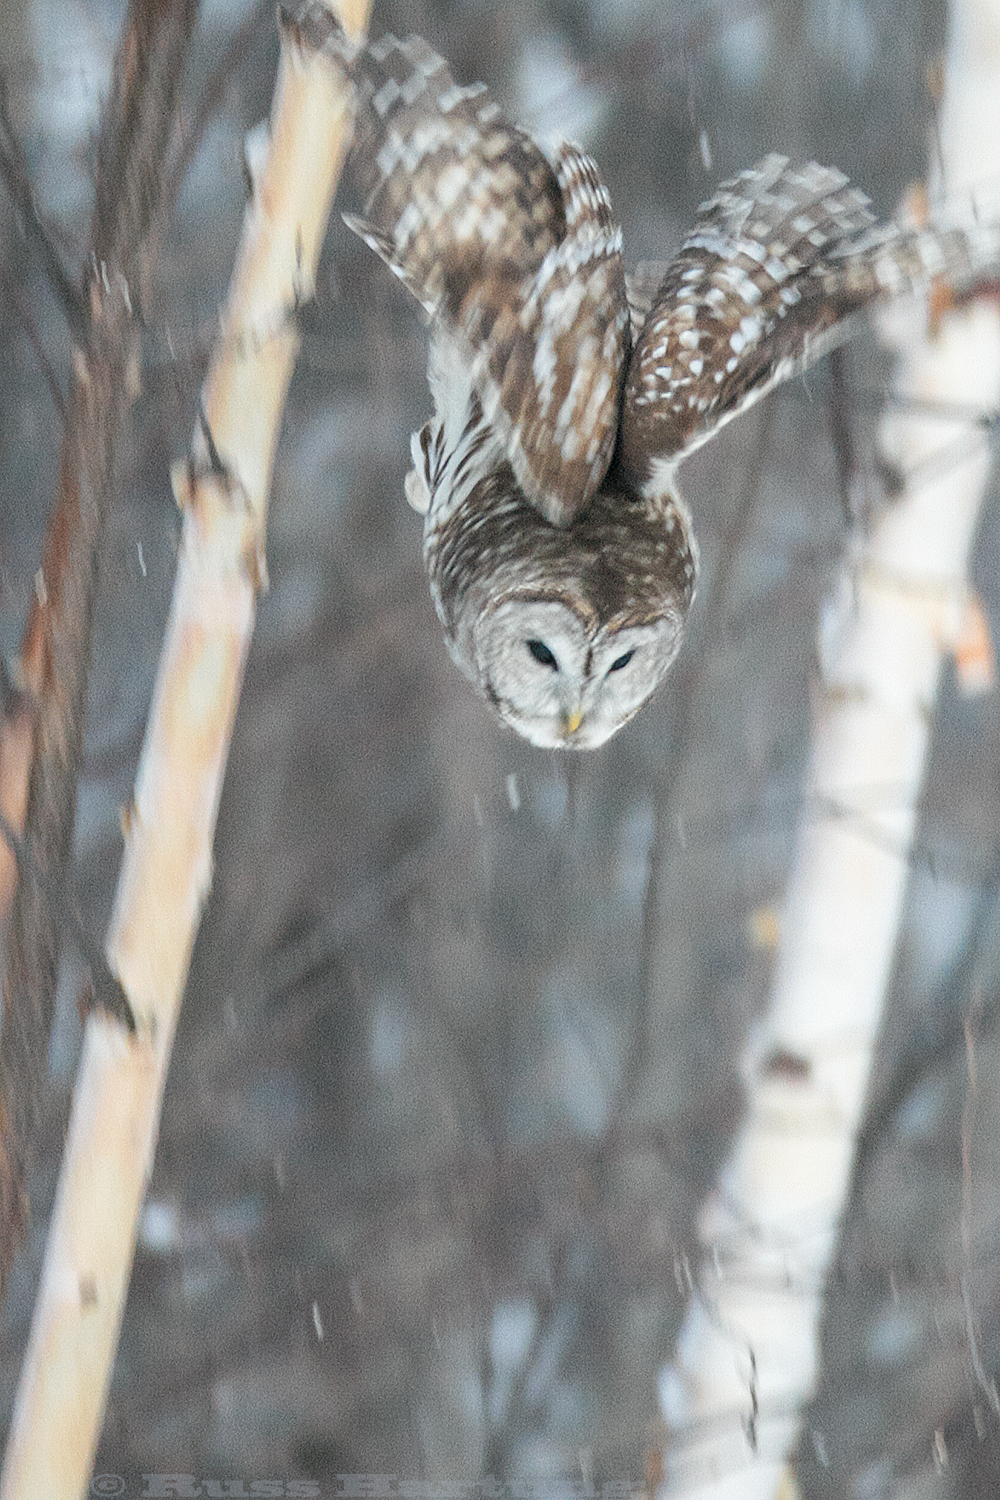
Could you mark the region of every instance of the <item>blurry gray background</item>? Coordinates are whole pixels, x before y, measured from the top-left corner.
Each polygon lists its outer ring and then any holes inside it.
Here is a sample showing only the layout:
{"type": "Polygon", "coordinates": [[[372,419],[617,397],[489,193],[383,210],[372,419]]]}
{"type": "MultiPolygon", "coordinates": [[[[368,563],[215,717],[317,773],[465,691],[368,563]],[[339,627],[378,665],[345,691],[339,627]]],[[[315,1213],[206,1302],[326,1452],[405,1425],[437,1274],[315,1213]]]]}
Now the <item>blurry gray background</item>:
{"type": "MultiPolygon", "coordinates": [[[[142,1472],[316,1480],[333,1495],[338,1473],[387,1473],[415,1479],[653,1480],[662,1432],[656,1387],[684,1309],[684,1257],[696,1255],[693,1215],[739,1117],[738,1047],[766,994],[808,743],[817,613],[846,538],[842,469],[857,505],[883,503],[873,435],[891,364],[866,334],[844,360],[842,388],[824,366],[723,432],[683,473],[703,549],[701,588],[686,646],[669,682],[637,720],[600,751],[578,758],[533,750],[496,723],[447,658],[422,571],[419,521],[402,498],[410,431],[428,415],[424,332],[401,290],[335,215],[283,428],[268,535],[269,594],[262,599],[219,819],[215,876],[185,1002],[98,1465],[140,1492],[142,1472]]],[[[803,1496],[991,1496],[1000,1493],[1000,1421],[975,1383],[965,1330],[964,1277],[989,1374],[1000,1360],[997,876],[1000,839],[997,694],[963,698],[947,671],[873,1103],[827,1312],[823,1378],[798,1459],[803,1496]],[[962,1017],[980,997],[971,1259],[961,1252],[961,1116],[967,1081],[962,1017]]],[[[930,85],[948,22],[938,0],[508,1],[376,0],[372,31],[422,32],[466,82],[481,77],[521,123],[581,140],[600,161],[632,260],[668,257],[714,182],[773,150],[839,164],[888,212],[925,167],[933,128],[930,85]]],[[[77,830],[75,882],[87,926],[103,933],[121,852],[118,809],[130,795],[180,536],[167,470],[187,448],[197,391],[242,221],[242,134],[268,110],[278,44],[268,15],[190,169],[149,306],[144,391],[105,553],[77,830]]],[[[2,65],[45,210],[69,259],[87,242],[93,135],[124,6],[99,0],[0,3],[2,65]]],[[[69,342],[5,201],[0,206],[0,645],[15,652],[55,483],[60,423],[11,298],[25,300],[57,370],[65,374],[69,342]]],[[[0,1380],[8,1414],[40,1263],[79,1037],[73,952],[67,952],[45,1139],[32,1182],[32,1228],[6,1308],[0,1380]]],[[[190,109],[247,7],[206,2],[184,94],[190,109]]],[[[1000,518],[995,500],[985,508],[974,577],[996,619],[1000,518]]]]}

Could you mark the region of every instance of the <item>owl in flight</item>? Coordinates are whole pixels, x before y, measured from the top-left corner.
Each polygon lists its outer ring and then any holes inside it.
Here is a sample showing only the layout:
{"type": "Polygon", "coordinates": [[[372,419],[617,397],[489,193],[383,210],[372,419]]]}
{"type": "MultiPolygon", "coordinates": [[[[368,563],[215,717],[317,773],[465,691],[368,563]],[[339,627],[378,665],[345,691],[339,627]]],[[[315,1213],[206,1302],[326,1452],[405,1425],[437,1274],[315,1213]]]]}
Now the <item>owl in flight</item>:
{"type": "Polygon", "coordinates": [[[507,723],[538,747],[598,747],[632,718],[664,677],[678,652],[695,589],[699,551],[676,477],[681,461],[746,406],[829,350],[872,303],[926,287],[937,275],[967,281],[999,254],[996,226],[913,228],[874,223],[867,201],[837,170],[772,155],[726,184],[702,207],[691,232],[649,297],[625,275],[621,234],[595,163],[572,144],[548,152],[506,119],[483,85],[457,86],[445,61],[419,38],[350,45],[324,7],[313,6],[312,25],[354,87],[356,112],[352,159],[365,206],[361,218],[344,216],[422,306],[430,327],[429,380],[435,414],[413,438],[406,497],[425,516],[424,551],[433,597],[451,655],[507,723]]]}

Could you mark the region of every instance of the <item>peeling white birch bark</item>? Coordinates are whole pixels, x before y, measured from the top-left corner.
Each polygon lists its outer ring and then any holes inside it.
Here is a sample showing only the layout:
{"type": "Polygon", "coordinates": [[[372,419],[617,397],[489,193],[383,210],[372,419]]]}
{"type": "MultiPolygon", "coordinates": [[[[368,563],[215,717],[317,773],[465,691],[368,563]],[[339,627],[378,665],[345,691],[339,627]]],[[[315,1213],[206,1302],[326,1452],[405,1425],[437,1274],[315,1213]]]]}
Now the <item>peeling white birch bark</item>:
{"type": "MultiPolygon", "coordinates": [[[[195,433],[192,465],[180,465],[173,484],[185,517],[175,588],[138,775],[107,950],[139,1020],[136,1040],[96,1013],[88,1019],[42,1276],[0,1481],[1,1500],[72,1500],[85,1494],[102,1422],[134,1252],[137,1221],[153,1162],[164,1083],[195,935],[211,880],[211,848],[220,791],[264,567],[266,507],[285,398],[299,344],[292,309],[310,294],[332,199],[350,133],[350,99],[340,71],[285,32],[267,145],[261,155],[217,348],[203,393],[203,412],[225,471],[213,474],[203,432],[195,433]]],[[[336,8],[347,29],[358,35],[366,26],[369,0],[342,0],[336,8]]]]}
{"type": "MultiPolygon", "coordinates": [[[[967,562],[991,460],[985,436],[944,473],[912,487],[883,519],[843,582],[854,603],[825,654],[802,823],[787,895],[770,1005],[744,1056],[747,1118],[699,1222],[705,1254],[672,1365],[664,1371],[660,1392],[671,1435],[663,1494],[713,1500],[767,1500],[796,1493],[788,1461],[800,1435],[803,1409],[816,1387],[823,1288],[835,1249],[895,945],[937,690],[945,655],[956,637],[967,596],[967,562]]],[[[942,137],[949,200],[997,176],[1000,157],[1000,0],[956,0],[952,10],[942,137]]],[[[927,315],[920,309],[894,310],[891,323],[911,326],[898,384],[905,395],[993,410],[1000,404],[1000,317],[991,305],[948,316],[933,342],[920,341],[927,315]]],[[[884,423],[884,447],[905,471],[969,433],[967,425],[896,412],[884,423]]]]}

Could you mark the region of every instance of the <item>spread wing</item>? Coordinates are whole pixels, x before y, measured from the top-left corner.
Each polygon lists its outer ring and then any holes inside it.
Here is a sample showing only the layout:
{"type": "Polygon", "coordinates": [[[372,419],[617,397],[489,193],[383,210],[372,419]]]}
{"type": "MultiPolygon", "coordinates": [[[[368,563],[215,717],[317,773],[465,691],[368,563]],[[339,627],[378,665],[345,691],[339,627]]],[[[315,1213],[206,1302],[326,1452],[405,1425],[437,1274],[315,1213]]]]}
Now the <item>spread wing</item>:
{"type": "Polygon", "coordinates": [[[705,207],[655,296],[632,355],[624,398],[621,454],[626,469],[640,485],[652,478],[656,459],[675,463],[778,382],[798,373],[854,331],[857,318],[881,300],[926,290],[936,277],[966,287],[1000,260],[1000,226],[995,212],[977,217],[969,204],[922,225],[873,224],[867,201],[838,171],[811,163],[794,167],[774,155],[723,187],[705,207]]]}
{"type": "Polygon", "coordinates": [[[589,157],[566,145],[549,160],[527,135],[508,123],[483,86],[458,87],[444,61],[423,40],[386,38],[359,51],[349,63],[359,100],[353,155],[365,204],[362,218],[348,220],[422,304],[431,322],[456,340],[468,364],[474,390],[527,498],[552,523],[565,525],[587,505],[605,475],[614,448],[629,333],[620,232],[613,226],[608,196],[589,157]]]}
{"type": "Polygon", "coordinates": [[[873,224],[867,200],[838,171],[810,164],[790,168],[785,159],[774,155],[721,188],[705,206],[655,295],[631,359],[626,385],[622,429],[622,458],[635,478],[646,479],[651,458],[680,458],[707,439],[722,423],[824,351],[823,335],[852,308],[847,297],[833,298],[824,272],[831,256],[873,224]]]}

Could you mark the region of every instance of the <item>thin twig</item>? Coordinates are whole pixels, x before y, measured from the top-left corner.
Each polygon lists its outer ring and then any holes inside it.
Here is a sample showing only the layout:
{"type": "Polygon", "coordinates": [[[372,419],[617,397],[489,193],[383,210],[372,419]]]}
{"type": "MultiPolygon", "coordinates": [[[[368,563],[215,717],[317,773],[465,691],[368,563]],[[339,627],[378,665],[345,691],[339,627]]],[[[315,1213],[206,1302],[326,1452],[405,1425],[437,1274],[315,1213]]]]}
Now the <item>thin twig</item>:
{"type": "Polygon", "coordinates": [[[4,272],[0,271],[0,283],[24,330],[41,371],[47,382],[52,399],[64,427],[67,419],[67,406],[65,397],[56,372],[49,359],[27,302],[21,291],[4,272]]]}
{"type": "Polygon", "coordinates": [[[231,81],[261,34],[273,35],[274,0],[257,0],[256,4],[232,36],[219,62],[206,82],[191,122],[186,130],[180,130],[174,140],[165,167],[158,231],[162,228],[173,209],[183,181],[208,125],[221,106],[231,81]]]}
{"type": "Polygon", "coordinates": [[[846,524],[851,528],[856,522],[852,497],[852,484],[856,468],[852,430],[848,412],[849,404],[845,366],[847,357],[846,351],[843,347],[832,350],[829,359],[830,387],[828,404],[833,450],[837,468],[838,487],[846,524]]]}
{"type": "Polygon", "coordinates": [[[983,1004],[981,992],[977,988],[963,1021],[967,1069],[967,1085],[961,1124],[962,1172],[961,1240],[963,1261],[961,1287],[967,1342],[976,1381],[995,1413],[1000,1413],[1000,1397],[996,1380],[987,1377],[981,1358],[979,1332],[972,1303],[969,1276],[971,1260],[971,1230],[973,1209],[972,1146],[978,1091],[976,1052],[977,1031],[982,1018],[983,1004]]]}
{"type": "Polygon", "coordinates": [[[96,1003],[111,1014],[134,1035],[137,1029],[135,1016],[130,1003],[119,981],[110,968],[104,956],[87,932],[72,901],[68,898],[64,887],[53,880],[44,872],[26,844],[6,818],[0,813],[0,835],[15,855],[21,879],[26,875],[39,884],[62,929],[69,932],[90,970],[96,1003]]]}
{"type": "MultiPolygon", "coordinates": [[[[855,1201],[892,1120],[923,1078],[952,1055],[962,1037],[965,1021],[962,1009],[955,1006],[955,998],[971,990],[1000,896],[1000,847],[995,847],[991,867],[980,887],[968,934],[952,967],[938,987],[927,1014],[947,1018],[935,1037],[921,1040],[907,1048],[869,1110],[859,1136],[855,1156],[851,1196],[855,1201]]],[[[991,1027],[1000,1021],[1000,1006],[994,1004],[984,1008],[982,1019],[991,1027]]]]}
{"type": "Polygon", "coordinates": [[[84,336],[86,326],[86,316],[83,298],[69,276],[38,213],[24,151],[10,117],[6,81],[0,73],[0,172],[12,200],[19,213],[26,235],[36,252],[55,295],[62,306],[74,339],[84,336]]]}
{"type": "Polygon", "coordinates": [[[728,626],[728,602],[732,578],[757,502],[775,408],[774,400],[766,404],[736,508],[720,543],[718,569],[712,583],[713,605],[696,662],[680,680],[672,743],[666,755],[654,794],[654,828],[648,857],[646,888],[644,892],[637,987],[639,1010],[634,1023],[631,1049],[619,1086],[616,1112],[625,1106],[636,1086],[648,1052],[654,954],[658,940],[663,877],[668,845],[676,831],[676,799],[694,727],[694,713],[714,651],[728,626]]]}

